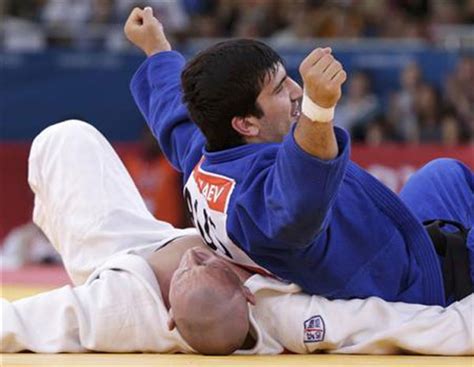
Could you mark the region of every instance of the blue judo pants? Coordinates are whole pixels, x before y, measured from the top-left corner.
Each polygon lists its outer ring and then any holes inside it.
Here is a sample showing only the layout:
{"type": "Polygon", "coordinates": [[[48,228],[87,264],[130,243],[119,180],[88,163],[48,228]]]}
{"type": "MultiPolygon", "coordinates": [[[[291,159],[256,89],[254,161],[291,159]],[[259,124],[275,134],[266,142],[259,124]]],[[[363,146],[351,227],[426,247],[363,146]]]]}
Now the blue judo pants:
{"type": "Polygon", "coordinates": [[[472,171],[466,166],[457,160],[444,158],[434,160],[423,167],[410,178],[400,193],[400,197],[404,202],[422,222],[429,220],[436,219],[452,220],[461,223],[465,228],[470,229],[468,233],[467,243],[470,259],[470,271],[471,279],[474,281],[474,176],[472,171]]]}

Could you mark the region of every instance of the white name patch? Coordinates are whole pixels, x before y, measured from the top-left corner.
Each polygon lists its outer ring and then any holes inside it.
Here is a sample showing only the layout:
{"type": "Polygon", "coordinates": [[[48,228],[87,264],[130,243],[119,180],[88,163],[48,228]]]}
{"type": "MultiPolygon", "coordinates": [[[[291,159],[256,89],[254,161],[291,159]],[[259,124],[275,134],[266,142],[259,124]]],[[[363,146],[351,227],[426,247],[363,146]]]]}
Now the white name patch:
{"type": "Polygon", "coordinates": [[[317,315],[310,318],[304,322],[304,343],[311,343],[320,342],[324,340],[325,334],[325,326],[324,321],[322,317],[317,315]]]}

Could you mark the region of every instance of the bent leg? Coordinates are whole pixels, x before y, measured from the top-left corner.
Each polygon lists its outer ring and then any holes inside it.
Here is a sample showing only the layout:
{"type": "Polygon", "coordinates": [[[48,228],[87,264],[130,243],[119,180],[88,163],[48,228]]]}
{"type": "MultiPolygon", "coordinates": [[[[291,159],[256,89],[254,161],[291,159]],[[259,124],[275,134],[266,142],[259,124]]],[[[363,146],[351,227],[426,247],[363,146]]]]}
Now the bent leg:
{"type": "Polygon", "coordinates": [[[75,284],[82,284],[94,269],[114,253],[139,246],[150,245],[159,246],[161,242],[172,237],[176,237],[186,231],[176,229],[169,224],[155,219],[149,212],[131,178],[116,153],[106,139],[92,125],[76,120],[70,120],[47,128],[35,138],[30,152],[28,180],[35,195],[34,221],[45,233],[62,257],[67,271],[75,284]]]}
{"type": "Polygon", "coordinates": [[[433,219],[450,219],[460,222],[468,228],[473,226],[474,214],[474,177],[471,171],[465,165],[458,161],[451,159],[437,159],[424,166],[411,177],[400,193],[400,197],[421,221],[433,219]]]}
{"type": "Polygon", "coordinates": [[[421,221],[436,219],[444,219],[458,221],[471,231],[468,232],[467,245],[470,253],[471,273],[471,278],[474,280],[474,176],[470,169],[460,162],[453,159],[437,159],[427,164],[413,175],[401,191],[400,196],[405,203],[421,221]]]}

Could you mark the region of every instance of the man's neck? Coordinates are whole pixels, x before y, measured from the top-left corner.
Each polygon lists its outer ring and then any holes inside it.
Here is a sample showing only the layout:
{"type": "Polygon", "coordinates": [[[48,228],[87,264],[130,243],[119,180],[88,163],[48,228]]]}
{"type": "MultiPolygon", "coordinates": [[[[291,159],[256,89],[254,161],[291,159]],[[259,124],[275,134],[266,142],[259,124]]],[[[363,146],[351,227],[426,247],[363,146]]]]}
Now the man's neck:
{"type": "Polygon", "coordinates": [[[159,284],[165,306],[169,309],[169,292],[171,279],[180,262],[183,255],[187,250],[197,246],[206,247],[198,235],[194,236],[186,236],[175,239],[159,250],[148,255],[146,259],[150,266],[153,270],[159,284]]]}
{"type": "MultiPolygon", "coordinates": [[[[194,236],[186,236],[175,239],[159,250],[148,255],[146,259],[150,266],[153,270],[159,284],[165,306],[169,309],[169,292],[171,279],[175,271],[178,267],[182,257],[187,250],[197,246],[207,247],[202,241],[200,237],[196,235],[194,236]]],[[[243,283],[252,275],[249,271],[235,264],[228,262],[229,265],[243,283]]]]}

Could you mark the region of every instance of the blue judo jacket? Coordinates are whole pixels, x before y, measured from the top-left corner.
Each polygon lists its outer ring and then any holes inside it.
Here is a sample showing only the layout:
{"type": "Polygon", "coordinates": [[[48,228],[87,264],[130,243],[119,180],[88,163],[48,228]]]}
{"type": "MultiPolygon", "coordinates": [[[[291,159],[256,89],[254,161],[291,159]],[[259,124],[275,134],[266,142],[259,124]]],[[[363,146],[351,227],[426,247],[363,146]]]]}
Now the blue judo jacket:
{"type": "Polygon", "coordinates": [[[295,142],[292,129],[282,143],[249,144],[217,152],[206,152],[204,136],[190,119],[183,103],[180,76],[186,60],[178,53],[171,51],[157,54],[147,59],[136,72],[131,83],[131,90],[136,103],[172,165],[184,174],[185,183],[198,175],[210,176],[215,185],[201,185],[200,189],[210,205],[201,213],[193,194],[185,190],[189,208],[201,233],[211,247],[231,256],[227,248],[230,243],[235,244],[257,264],[263,267],[281,279],[296,283],[307,293],[342,299],[376,296],[386,300],[433,305],[446,305],[439,260],[428,235],[420,222],[400,199],[384,185],[350,160],[350,138],[343,129],[335,128],[340,154],[332,161],[323,161],[304,152],[295,142]],[[211,214],[220,210],[224,214],[223,230],[211,214]],[[213,231],[218,232],[211,242],[207,235],[213,231]],[[223,192],[227,195],[225,202],[219,201],[223,192]]]}

